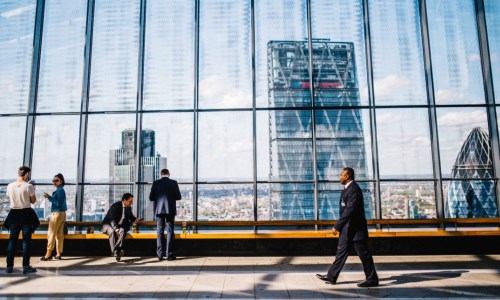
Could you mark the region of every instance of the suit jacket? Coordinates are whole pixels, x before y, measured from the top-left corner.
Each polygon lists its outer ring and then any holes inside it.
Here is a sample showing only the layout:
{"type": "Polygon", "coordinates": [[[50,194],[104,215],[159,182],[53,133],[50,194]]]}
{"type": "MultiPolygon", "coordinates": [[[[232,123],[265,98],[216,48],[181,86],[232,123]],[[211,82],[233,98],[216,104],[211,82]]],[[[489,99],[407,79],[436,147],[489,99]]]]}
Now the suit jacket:
{"type": "Polygon", "coordinates": [[[112,204],[102,222],[102,225],[107,224],[111,225],[115,230],[121,227],[128,231],[133,222],[135,222],[136,218],[133,214],[131,207],[125,207],[125,217],[121,225],[119,223],[122,218],[123,210],[123,205],[121,200],[112,204]]]}
{"type": "Polygon", "coordinates": [[[10,210],[4,222],[3,226],[9,230],[10,230],[11,225],[31,225],[32,231],[33,233],[40,224],[38,217],[35,211],[31,208],[17,209],[10,209],[10,210]]]}
{"type": "Polygon", "coordinates": [[[169,214],[175,216],[176,214],[176,201],[181,200],[181,196],[179,188],[177,181],[171,179],[167,177],[163,177],[153,182],[150,194],[149,199],[154,202],[154,213],[156,216],[169,214]]]}
{"type": "Polygon", "coordinates": [[[347,188],[342,191],[339,204],[339,213],[340,217],[333,228],[340,232],[341,237],[343,236],[350,240],[364,240],[368,239],[368,234],[367,221],[365,215],[363,196],[362,191],[357,183],[352,181],[347,188]]]}

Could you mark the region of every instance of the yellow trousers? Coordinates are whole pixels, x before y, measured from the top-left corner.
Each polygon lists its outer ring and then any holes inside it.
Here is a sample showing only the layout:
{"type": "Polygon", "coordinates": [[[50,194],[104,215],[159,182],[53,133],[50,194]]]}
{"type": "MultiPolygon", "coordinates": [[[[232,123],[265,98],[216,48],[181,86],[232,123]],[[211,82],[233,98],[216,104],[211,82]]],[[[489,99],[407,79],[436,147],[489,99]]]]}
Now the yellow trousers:
{"type": "Polygon", "coordinates": [[[66,212],[53,212],[50,218],[48,230],[48,237],[47,252],[45,257],[51,257],[54,246],[56,243],[57,249],[57,257],[61,255],[63,251],[64,235],[64,224],[66,220],[66,212]]]}

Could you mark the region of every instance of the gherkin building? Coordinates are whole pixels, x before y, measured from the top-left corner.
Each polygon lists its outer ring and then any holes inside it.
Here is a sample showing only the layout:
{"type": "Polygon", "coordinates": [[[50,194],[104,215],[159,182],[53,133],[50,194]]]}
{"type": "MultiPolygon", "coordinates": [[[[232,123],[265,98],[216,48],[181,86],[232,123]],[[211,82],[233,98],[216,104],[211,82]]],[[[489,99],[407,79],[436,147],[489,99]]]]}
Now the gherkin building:
{"type": "Polygon", "coordinates": [[[492,157],[488,134],[484,129],[477,127],[472,130],[463,145],[459,153],[452,170],[452,180],[450,183],[448,197],[446,205],[446,217],[453,218],[474,218],[497,217],[498,213],[495,190],[495,184],[494,180],[488,178],[494,178],[492,157]]]}

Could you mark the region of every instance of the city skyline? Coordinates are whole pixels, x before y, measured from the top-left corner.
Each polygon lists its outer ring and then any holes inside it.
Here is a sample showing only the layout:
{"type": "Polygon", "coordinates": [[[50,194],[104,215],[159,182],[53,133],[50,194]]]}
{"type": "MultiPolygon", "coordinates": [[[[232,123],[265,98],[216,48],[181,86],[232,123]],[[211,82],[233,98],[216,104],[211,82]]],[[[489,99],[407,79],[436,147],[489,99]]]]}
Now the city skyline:
{"type": "MultiPolygon", "coordinates": [[[[276,191],[275,182],[298,184],[297,190],[318,202],[320,213],[336,196],[328,192],[339,188],[335,157],[328,157],[328,144],[335,130],[323,123],[337,116],[359,120],[354,131],[361,135],[355,144],[366,163],[360,167],[354,166],[374,205],[383,207],[381,216],[444,216],[444,207],[437,213],[430,208],[430,202],[446,201],[456,159],[472,128],[483,127],[491,141],[497,140],[500,111],[495,91],[500,81],[499,23],[500,3],[484,0],[484,11],[476,11],[475,0],[445,1],[279,0],[148,1],[126,0],[121,2],[95,1],[93,14],[88,14],[88,0],[0,1],[0,112],[0,138],[6,142],[0,145],[0,198],[3,186],[16,179],[16,170],[25,161],[31,165],[38,190],[53,188],[50,181],[55,173],[65,174],[68,189],[77,187],[74,197],[79,208],[89,200],[109,201],[109,191],[115,183],[110,177],[110,152],[122,147],[121,135],[124,130],[137,132],[147,128],[154,131],[156,151],[168,157],[169,170],[200,207],[214,208],[218,201],[232,203],[211,190],[220,188],[220,195],[227,195],[224,186],[238,199],[248,199],[237,203],[246,214],[255,205],[280,204],[261,187],[276,191]],[[329,104],[325,111],[319,102],[300,107],[269,107],[268,42],[273,41],[298,41],[313,44],[319,39],[352,44],[356,65],[357,92],[355,103],[329,104]],[[298,180],[274,178],[279,169],[271,166],[279,162],[270,155],[270,118],[288,109],[317,120],[304,127],[310,134],[302,137],[317,145],[315,153],[308,149],[308,157],[316,155],[321,166],[315,180],[303,176],[298,180]],[[255,187],[251,198],[247,192],[248,184],[255,187]],[[491,66],[491,74],[482,72],[485,66],[491,66]],[[437,186],[429,186],[424,182],[442,182],[437,186]]],[[[136,178],[137,168],[133,177],[115,184],[139,191],[153,181],[136,178]]],[[[313,64],[312,81],[305,80],[304,90],[313,85],[315,93],[325,95],[336,86],[314,86],[318,75],[313,64]]],[[[303,174],[312,174],[312,164],[307,160],[303,174]]],[[[211,216],[211,212],[191,208],[199,216],[211,216]]],[[[134,157],[139,166],[142,162],[144,157],[134,157]]],[[[492,150],[500,151],[495,141],[492,150]]],[[[315,94],[308,100],[319,99],[315,94]]],[[[227,217],[235,212],[228,209],[227,217]]]]}

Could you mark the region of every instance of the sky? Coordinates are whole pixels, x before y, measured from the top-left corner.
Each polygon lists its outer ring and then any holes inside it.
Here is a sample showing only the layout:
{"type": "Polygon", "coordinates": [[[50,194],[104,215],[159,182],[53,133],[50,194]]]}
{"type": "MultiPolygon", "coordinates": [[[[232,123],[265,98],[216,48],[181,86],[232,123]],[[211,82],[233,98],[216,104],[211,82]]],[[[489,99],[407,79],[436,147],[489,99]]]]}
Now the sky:
{"type": "MultiPolygon", "coordinates": [[[[117,1],[96,1],[90,95],[90,111],[120,110],[131,111],[125,114],[97,114],[89,117],[86,172],[88,180],[105,180],[109,174],[109,150],[120,148],[121,131],[135,127],[139,24],[139,1],[130,1],[126,6],[117,1]]],[[[250,1],[202,1],[200,9],[199,70],[199,107],[203,109],[252,108],[252,70],[250,1]]],[[[144,109],[194,109],[194,4],[188,1],[148,1],[144,85],[144,109]]],[[[423,105],[427,103],[421,38],[417,1],[369,1],[375,104],[380,105],[423,105]]],[[[436,104],[443,105],[485,104],[473,1],[427,1],[436,104]]],[[[85,1],[46,0],[46,5],[38,100],[38,111],[78,113],[81,105],[86,5],[85,1]]],[[[252,180],[253,141],[252,134],[252,110],[233,112],[199,112],[199,180],[252,180]]],[[[426,108],[377,108],[376,113],[379,159],[381,176],[432,175],[430,131],[426,108]]],[[[0,2],[0,82],[0,114],[26,113],[30,77],[35,1],[21,0],[0,2]]],[[[267,42],[274,40],[304,40],[307,36],[305,1],[255,1],[256,85],[256,107],[268,107],[267,42]]],[[[311,1],[313,37],[354,43],[357,75],[362,105],[368,105],[368,95],[362,1],[311,1]]],[[[49,178],[61,171],[74,180],[77,167],[79,119],[77,115],[37,117],[33,159],[33,177],[49,178]]],[[[167,158],[167,164],[176,177],[190,182],[193,174],[194,113],[147,113],[143,114],[143,127],[156,130],[156,151],[167,158]]],[[[488,128],[486,110],[482,107],[438,108],[437,121],[443,174],[448,174],[468,133],[476,126],[488,128]]],[[[9,142],[0,146],[0,179],[11,179],[22,161],[25,129],[25,117],[0,117],[0,138],[9,142]]],[[[269,114],[265,111],[257,111],[257,175],[265,181],[269,173],[269,114]]],[[[490,34],[490,50],[495,87],[498,86],[500,34],[490,34]]],[[[500,3],[486,0],[488,33],[500,32],[500,26],[492,15],[500,15],[500,3]]],[[[367,147],[371,139],[368,111],[362,111],[367,147]]],[[[368,147],[368,160],[372,150],[368,147]]]]}

